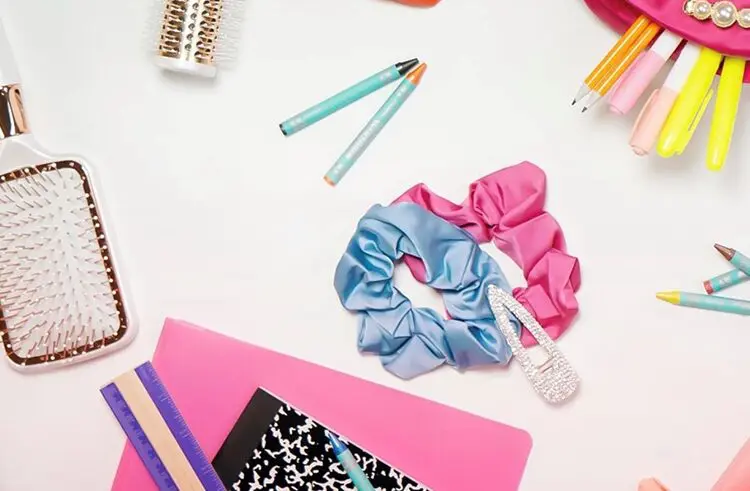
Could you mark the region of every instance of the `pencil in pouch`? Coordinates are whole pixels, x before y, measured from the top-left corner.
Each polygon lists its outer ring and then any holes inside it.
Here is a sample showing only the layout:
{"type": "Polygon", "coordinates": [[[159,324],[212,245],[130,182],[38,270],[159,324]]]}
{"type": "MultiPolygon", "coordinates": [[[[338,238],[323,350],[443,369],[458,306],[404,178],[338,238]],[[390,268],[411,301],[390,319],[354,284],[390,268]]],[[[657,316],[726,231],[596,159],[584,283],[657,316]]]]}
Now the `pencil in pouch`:
{"type": "MultiPolygon", "coordinates": [[[[584,0],[589,9],[615,31],[622,33],[640,16],[644,16],[667,31],[697,46],[709,48],[725,56],[750,59],[750,5],[744,0],[721,1],[693,0],[584,0]]],[[[750,82],[750,68],[746,68],[744,82],[750,82]]],[[[677,52],[671,56],[676,59],[677,52]]]]}

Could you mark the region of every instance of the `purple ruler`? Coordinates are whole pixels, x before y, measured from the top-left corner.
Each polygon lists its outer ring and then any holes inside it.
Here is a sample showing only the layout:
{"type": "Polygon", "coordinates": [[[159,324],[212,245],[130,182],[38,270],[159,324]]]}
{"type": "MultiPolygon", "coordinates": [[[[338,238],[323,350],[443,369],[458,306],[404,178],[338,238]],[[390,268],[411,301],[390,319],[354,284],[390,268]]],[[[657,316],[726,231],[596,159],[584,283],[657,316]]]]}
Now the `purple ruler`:
{"type": "MultiPolygon", "coordinates": [[[[134,370],[140,382],[168,428],[205,491],[227,491],[222,482],[192,433],[151,363],[147,361],[134,370]]],[[[118,389],[115,382],[102,389],[102,393],[152,477],[161,490],[179,490],[149,440],[147,435],[128,405],[126,400],[118,389]]]]}
{"type": "Polygon", "coordinates": [[[133,446],[155,482],[161,491],[180,491],[171,477],[124,398],[113,382],[112,383],[100,390],[103,396],[133,446]]]}
{"type": "Polygon", "coordinates": [[[147,362],[134,369],[149,395],[159,411],[206,491],[226,491],[224,485],[187,425],[185,421],[159,377],[151,363],[147,362]]]}

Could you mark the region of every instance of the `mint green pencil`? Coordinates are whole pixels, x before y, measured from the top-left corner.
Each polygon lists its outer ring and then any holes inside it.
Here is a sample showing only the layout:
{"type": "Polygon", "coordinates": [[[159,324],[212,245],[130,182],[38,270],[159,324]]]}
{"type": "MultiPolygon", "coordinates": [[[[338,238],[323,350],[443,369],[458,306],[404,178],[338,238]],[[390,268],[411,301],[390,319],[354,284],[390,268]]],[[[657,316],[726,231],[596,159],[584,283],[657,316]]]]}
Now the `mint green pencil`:
{"type": "Polygon", "coordinates": [[[703,284],[705,291],[710,294],[716,293],[730,287],[750,280],[750,276],[749,276],[739,269],[732,269],[732,270],[704,281],[703,284]]]}
{"type": "Polygon", "coordinates": [[[723,257],[736,267],[736,269],[705,281],[703,286],[708,293],[714,293],[734,285],[747,281],[750,276],[750,258],[732,248],[727,247],[716,243],[714,247],[723,257]]]}
{"type": "Polygon", "coordinates": [[[750,302],[746,301],[712,295],[698,294],[676,291],[656,293],[656,298],[672,304],[706,310],[709,310],[742,315],[750,315],[750,302]]]}
{"type": "Polygon", "coordinates": [[[426,69],[426,64],[422,63],[408,74],[386,101],[365,126],[354,140],[324,176],[324,180],[332,186],[336,186],[339,182],[353,166],[360,157],[418,86],[426,69]]]}
{"type": "Polygon", "coordinates": [[[285,136],[290,136],[348,106],[354,102],[399,79],[405,75],[418,64],[419,60],[417,58],[397,63],[367,78],[323,101],[290,118],[279,125],[280,129],[285,136]]]}

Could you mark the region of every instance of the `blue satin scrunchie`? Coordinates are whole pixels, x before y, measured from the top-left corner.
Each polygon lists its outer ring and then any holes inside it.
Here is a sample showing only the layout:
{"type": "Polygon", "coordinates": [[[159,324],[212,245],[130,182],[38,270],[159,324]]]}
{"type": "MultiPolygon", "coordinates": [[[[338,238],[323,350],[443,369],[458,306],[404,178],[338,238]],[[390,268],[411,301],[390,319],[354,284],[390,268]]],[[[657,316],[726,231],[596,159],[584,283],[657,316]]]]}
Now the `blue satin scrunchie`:
{"type": "MultiPolygon", "coordinates": [[[[359,314],[358,343],[360,351],[379,355],[383,366],[392,373],[404,379],[409,379],[434,369],[445,363],[460,369],[491,364],[507,364],[512,356],[510,349],[495,323],[486,294],[487,285],[493,284],[507,291],[511,289],[498,264],[484,252],[469,234],[416,204],[401,203],[384,207],[380,205],[373,206],[362,218],[335,272],[334,284],[340,300],[346,309],[359,314]],[[447,320],[430,308],[413,308],[411,303],[393,284],[395,264],[404,254],[418,257],[424,262],[426,273],[425,283],[441,292],[447,310],[451,318],[447,320]]],[[[521,331],[518,321],[511,315],[511,321],[517,333],[521,331]]]]}

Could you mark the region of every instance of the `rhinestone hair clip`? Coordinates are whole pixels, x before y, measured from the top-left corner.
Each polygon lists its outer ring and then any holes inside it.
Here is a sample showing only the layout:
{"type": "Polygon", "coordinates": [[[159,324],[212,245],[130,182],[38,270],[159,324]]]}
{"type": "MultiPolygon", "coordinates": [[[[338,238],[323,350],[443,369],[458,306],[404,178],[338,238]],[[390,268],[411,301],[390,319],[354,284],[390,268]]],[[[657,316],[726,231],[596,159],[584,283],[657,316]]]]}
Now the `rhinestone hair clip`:
{"type": "Polygon", "coordinates": [[[499,328],[506,339],[516,360],[520,363],[521,367],[537,393],[543,397],[548,403],[556,404],[564,402],[574,394],[580,383],[578,375],[553,341],[537,321],[512,295],[493,285],[488,285],[487,294],[489,302],[499,328]],[[545,362],[537,366],[531,359],[529,352],[523,346],[509,319],[508,311],[510,311],[532,335],[549,356],[545,362]]]}
{"type": "Polygon", "coordinates": [[[728,28],[736,23],[741,27],[746,29],[750,28],[750,8],[746,8],[738,9],[736,5],[731,1],[727,0],[721,0],[713,4],[706,0],[686,0],[683,7],[685,13],[699,20],[706,20],[710,18],[715,25],[720,28],[728,28]]]}

